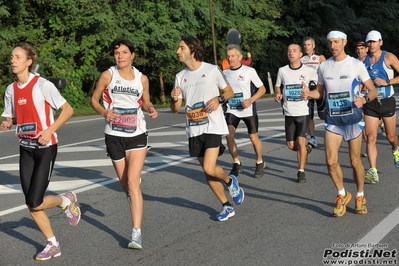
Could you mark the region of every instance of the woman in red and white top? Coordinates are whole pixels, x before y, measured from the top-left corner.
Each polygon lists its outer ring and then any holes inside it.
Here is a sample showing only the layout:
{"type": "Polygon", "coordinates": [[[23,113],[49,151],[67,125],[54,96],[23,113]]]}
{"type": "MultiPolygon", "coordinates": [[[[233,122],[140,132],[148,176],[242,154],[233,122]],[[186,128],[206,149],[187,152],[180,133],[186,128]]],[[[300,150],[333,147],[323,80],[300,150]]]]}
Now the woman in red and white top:
{"type": "Polygon", "coordinates": [[[47,260],[61,255],[60,246],[54,235],[49,219],[44,210],[59,206],[66,214],[71,225],[76,226],[80,219],[81,212],[76,203],[77,199],[75,193],[70,191],[59,196],[49,195],[44,196],[50,181],[50,177],[52,172],[57,153],[57,137],[56,130],[66,123],[73,113],[73,109],[61,95],[53,83],[31,72],[33,66],[36,60],[36,54],[32,46],[25,44],[18,44],[12,49],[10,63],[17,80],[8,86],[5,93],[5,108],[1,116],[5,118],[0,125],[3,131],[11,129],[13,124],[13,117],[16,121],[16,133],[20,146],[20,180],[26,203],[33,219],[47,239],[47,244],[44,250],[36,255],[36,260],[47,260]],[[56,121],[54,117],[54,110],[62,109],[56,121]]]}

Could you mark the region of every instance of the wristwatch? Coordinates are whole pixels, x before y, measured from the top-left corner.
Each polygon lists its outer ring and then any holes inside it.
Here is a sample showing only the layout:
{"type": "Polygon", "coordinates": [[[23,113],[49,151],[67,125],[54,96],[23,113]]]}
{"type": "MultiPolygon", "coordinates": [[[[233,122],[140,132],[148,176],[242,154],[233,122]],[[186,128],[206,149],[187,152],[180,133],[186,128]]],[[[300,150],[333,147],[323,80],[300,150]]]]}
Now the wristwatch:
{"type": "Polygon", "coordinates": [[[387,85],[390,85],[390,79],[387,79],[386,81],[387,85]]]}
{"type": "Polygon", "coordinates": [[[218,100],[220,104],[224,103],[225,101],[225,100],[224,96],[218,96],[218,100]]]}

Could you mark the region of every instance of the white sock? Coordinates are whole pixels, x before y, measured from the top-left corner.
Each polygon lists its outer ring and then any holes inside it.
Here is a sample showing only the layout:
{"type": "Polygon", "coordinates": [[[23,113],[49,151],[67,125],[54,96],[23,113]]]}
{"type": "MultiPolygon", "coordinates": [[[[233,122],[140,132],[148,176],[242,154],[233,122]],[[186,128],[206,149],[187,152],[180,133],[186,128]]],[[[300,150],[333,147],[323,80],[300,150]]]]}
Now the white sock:
{"type": "Polygon", "coordinates": [[[53,245],[58,246],[58,242],[56,241],[56,237],[54,236],[52,237],[47,239],[47,241],[51,242],[53,245]]]}
{"type": "Polygon", "coordinates": [[[263,160],[262,159],[259,163],[259,161],[256,163],[259,164],[263,163],[263,160]]]}
{"type": "Polygon", "coordinates": [[[139,228],[133,228],[132,231],[132,235],[134,231],[138,232],[141,236],[141,229],[139,228]]]}
{"type": "Polygon", "coordinates": [[[234,163],[241,164],[239,159],[238,161],[234,161],[234,163]]]}
{"type": "Polygon", "coordinates": [[[64,196],[61,196],[62,200],[63,200],[61,205],[59,206],[63,209],[71,203],[70,199],[64,196]]]}
{"type": "Polygon", "coordinates": [[[343,188],[343,189],[338,191],[338,195],[342,195],[345,196],[346,195],[345,188],[343,188]]]}
{"type": "Polygon", "coordinates": [[[355,196],[359,197],[360,196],[364,196],[364,191],[360,192],[357,192],[357,195],[355,196]]]}
{"type": "Polygon", "coordinates": [[[304,169],[300,169],[297,171],[304,172],[304,169]]]}

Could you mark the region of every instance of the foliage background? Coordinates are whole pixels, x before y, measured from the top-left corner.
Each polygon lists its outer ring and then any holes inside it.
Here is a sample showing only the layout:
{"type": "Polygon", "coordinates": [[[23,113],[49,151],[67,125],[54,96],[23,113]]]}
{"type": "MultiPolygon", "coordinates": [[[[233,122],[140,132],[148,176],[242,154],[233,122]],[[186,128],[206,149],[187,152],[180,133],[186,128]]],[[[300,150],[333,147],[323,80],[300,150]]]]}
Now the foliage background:
{"type": "Polygon", "coordinates": [[[373,29],[380,30],[384,40],[383,48],[399,56],[399,3],[394,0],[361,1],[357,0],[224,0],[97,0],[18,0],[10,1],[0,0],[0,110],[4,106],[3,97],[6,86],[12,82],[14,78],[9,64],[9,55],[13,46],[21,42],[27,42],[33,45],[38,53],[41,75],[45,77],[61,77],[67,79],[67,86],[62,92],[65,98],[76,108],[87,106],[96,81],[102,71],[114,64],[109,48],[110,43],[116,38],[123,37],[130,39],[136,47],[135,66],[149,77],[152,102],[163,103],[172,88],[175,74],[184,67],[176,58],[177,44],[183,36],[193,35],[202,40],[206,51],[205,61],[214,63],[210,11],[210,3],[212,3],[218,64],[223,60],[226,43],[226,35],[229,29],[236,28],[242,33],[244,50],[252,53],[253,61],[252,65],[258,72],[263,81],[267,85],[267,71],[274,78],[279,67],[287,64],[286,48],[291,43],[301,43],[304,36],[311,36],[315,38],[318,51],[329,57],[325,36],[331,28],[339,28],[345,30],[348,35],[347,53],[354,55],[356,41],[365,39],[367,32],[373,29]]]}

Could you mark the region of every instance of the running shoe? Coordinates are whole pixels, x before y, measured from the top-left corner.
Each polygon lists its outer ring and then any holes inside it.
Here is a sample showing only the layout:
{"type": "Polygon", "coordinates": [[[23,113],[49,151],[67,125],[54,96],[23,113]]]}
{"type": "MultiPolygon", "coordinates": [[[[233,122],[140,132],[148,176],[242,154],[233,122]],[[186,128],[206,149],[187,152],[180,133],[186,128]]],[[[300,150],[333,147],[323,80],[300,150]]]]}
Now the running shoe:
{"type": "Polygon", "coordinates": [[[57,257],[61,255],[61,252],[59,243],[56,243],[59,245],[52,245],[54,244],[50,241],[48,241],[46,246],[44,249],[44,250],[37,254],[35,259],[41,261],[48,260],[52,258],[53,257],[57,257]]]}
{"type": "Polygon", "coordinates": [[[298,171],[297,176],[297,183],[299,184],[303,184],[307,182],[305,176],[305,172],[303,171],[298,171]]]}
{"type": "Polygon", "coordinates": [[[142,249],[142,239],[141,232],[136,229],[133,229],[130,242],[129,241],[128,248],[135,249],[142,249]]]}
{"type": "Polygon", "coordinates": [[[362,215],[367,214],[368,210],[367,212],[366,204],[366,200],[364,196],[356,196],[355,199],[355,214],[358,214],[362,215]]]}
{"type": "Polygon", "coordinates": [[[362,153],[361,156],[367,158],[368,156],[369,155],[365,152],[366,153],[362,153]]]}
{"type": "Polygon", "coordinates": [[[308,156],[311,152],[313,148],[313,147],[309,142],[306,146],[307,153],[306,158],[306,163],[308,160],[308,156]]]}
{"type": "Polygon", "coordinates": [[[221,211],[215,217],[216,220],[219,221],[225,221],[234,216],[235,215],[235,211],[233,207],[225,205],[221,211]]]}
{"type": "Polygon", "coordinates": [[[307,154],[310,154],[313,148],[312,144],[308,143],[306,146],[307,154]]]}
{"type": "Polygon", "coordinates": [[[378,173],[376,168],[373,167],[367,170],[365,175],[365,179],[369,180],[372,184],[375,184],[379,182],[379,178],[378,173]]]}
{"type": "Polygon", "coordinates": [[[396,168],[399,168],[399,151],[394,151],[396,152],[393,152],[394,163],[395,163],[396,168]]]}
{"type": "Polygon", "coordinates": [[[234,163],[233,166],[232,170],[230,171],[230,175],[238,176],[240,172],[241,174],[242,170],[243,172],[242,165],[241,163],[234,163]]]}
{"type": "Polygon", "coordinates": [[[339,217],[343,216],[346,212],[346,206],[350,201],[352,197],[351,193],[347,191],[345,196],[341,195],[338,195],[336,198],[336,206],[334,207],[333,214],[335,217],[339,217]]]}
{"type": "Polygon", "coordinates": [[[242,188],[239,185],[237,177],[233,175],[228,176],[232,179],[232,182],[230,186],[228,187],[229,191],[229,192],[235,203],[236,204],[238,205],[242,203],[244,199],[244,192],[242,188]]]}
{"type": "Polygon", "coordinates": [[[70,200],[70,204],[68,205],[63,209],[62,210],[64,211],[68,218],[69,222],[70,225],[75,226],[79,223],[81,216],[81,211],[78,205],[77,204],[77,199],[76,195],[72,190],[61,195],[62,196],[66,197],[70,200]]]}
{"type": "Polygon", "coordinates": [[[263,162],[258,164],[257,162],[256,165],[256,169],[254,173],[254,177],[257,178],[259,178],[263,176],[264,174],[264,168],[266,167],[266,163],[264,160],[263,162]]]}
{"type": "Polygon", "coordinates": [[[316,147],[317,149],[318,144],[317,146],[317,142],[315,138],[316,137],[311,137],[308,142],[308,144],[312,145],[312,147],[316,147]]]}

